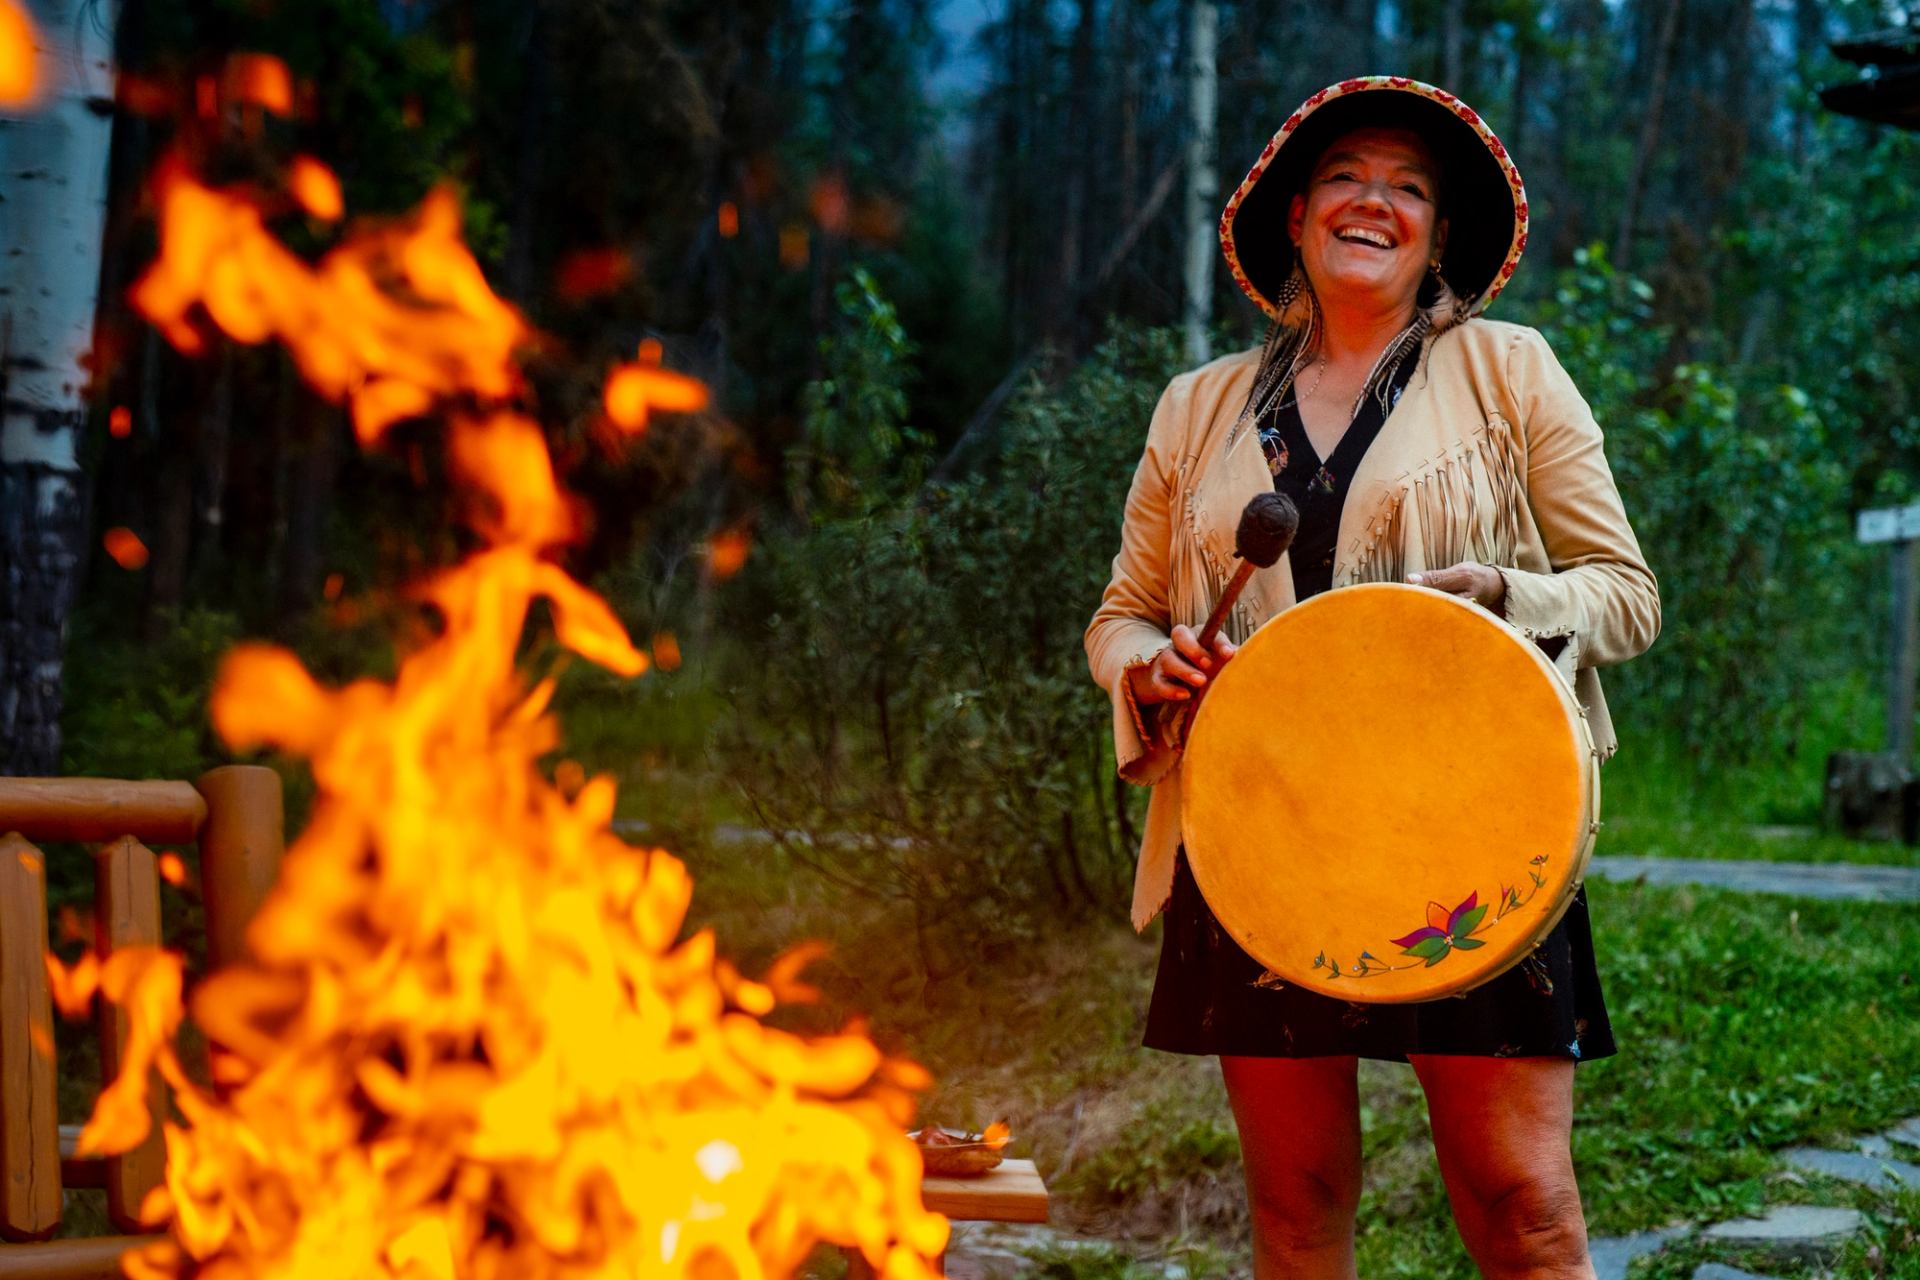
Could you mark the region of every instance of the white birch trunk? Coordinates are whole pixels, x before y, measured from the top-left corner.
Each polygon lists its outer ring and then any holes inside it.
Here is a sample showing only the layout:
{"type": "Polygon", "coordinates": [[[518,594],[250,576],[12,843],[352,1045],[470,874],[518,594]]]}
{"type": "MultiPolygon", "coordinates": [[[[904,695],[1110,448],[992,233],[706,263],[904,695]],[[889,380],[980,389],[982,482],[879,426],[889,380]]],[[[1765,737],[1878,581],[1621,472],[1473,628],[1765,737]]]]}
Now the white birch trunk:
{"type": "Polygon", "coordinates": [[[28,10],[36,27],[39,100],[0,124],[0,389],[0,661],[0,773],[53,773],[59,769],[59,720],[67,618],[81,561],[84,515],[78,455],[100,268],[112,118],[112,50],[119,0],[29,0],[28,10]]]}
{"type": "Polygon", "coordinates": [[[1213,269],[1217,248],[1217,184],[1215,168],[1217,121],[1217,10],[1213,0],[1190,0],[1187,81],[1188,124],[1184,216],[1185,252],[1183,327],[1187,363],[1197,366],[1210,358],[1209,328],[1211,319],[1213,269]]]}

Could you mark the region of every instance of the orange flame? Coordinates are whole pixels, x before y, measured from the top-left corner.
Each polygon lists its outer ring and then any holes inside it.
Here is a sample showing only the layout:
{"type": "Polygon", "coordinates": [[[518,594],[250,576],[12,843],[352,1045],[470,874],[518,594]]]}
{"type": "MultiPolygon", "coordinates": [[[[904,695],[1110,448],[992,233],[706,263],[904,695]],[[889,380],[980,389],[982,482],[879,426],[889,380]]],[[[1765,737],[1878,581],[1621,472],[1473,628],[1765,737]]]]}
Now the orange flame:
{"type": "Polygon", "coordinates": [[[173,162],[163,165],[154,180],[161,212],[161,255],[131,293],[134,303],[179,349],[194,355],[206,344],[188,317],[199,306],[228,335],[247,344],[277,339],[290,349],[305,378],[323,395],[349,404],[360,441],[375,443],[395,421],[426,413],[442,400],[465,394],[496,402],[518,394],[522,381],[511,356],[531,335],[516,311],[494,295],[459,236],[460,208],[451,190],[437,189],[404,224],[363,230],[310,267],[271,236],[256,205],[238,195],[207,188],[173,162]]]}
{"type": "Polygon", "coordinates": [[[124,570],[137,571],[145,567],[149,560],[149,550],[134,532],[124,527],[115,527],[107,530],[102,537],[103,547],[111,558],[124,570]]]}
{"type": "Polygon", "coordinates": [[[113,407],[109,414],[109,432],[112,437],[123,440],[132,434],[132,418],[130,409],[125,405],[113,407]]]}
{"type": "Polygon", "coordinates": [[[28,13],[16,0],[0,0],[0,108],[25,108],[33,104],[39,90],[36,62],[37,33],[28,13]]]}
{"type": "MultiPolygon", "coordinates": [[[[926,1072],[883,1055],[858,1029],[811,1040],[761,1025],[778,1000],[807,994],[797,975],[811,952],[790,952],[758,983],[718,958],[710,931],[679,940],[692,888],[684,865],[664,850],[636,848],[613,836],[614,782],[564,770],[556,787],[535,766],[558,742],[549,679],[529,685],[514,660],[532,601],[545,599],[562,644],[619,672],[646,665],[609,606],[545,558],[572,526],[537,424],[500,400],[521,392],[511,350],[529,335],[456,241],[452,197],[438,193],[409,223],[356,235],[311,270],[273,240],[245,199],[205,188],[175,167],[163,175],[161,258],[134,296],[173,340],[198,350],[192,307],[240,341],[283,340],[320,391],[349,403],[366,441],[404,414],[445,412],[449,459],[484,547],[425,586],[442,628],[403,660],[395,680],[324,689],[282,648],[243,645],[223,663],[212,706],[215,727],[237,749],[269,745],[308,758],[320,795],[248,937],[252,960],[209,977],[192,995],[192,1015],[217,1052],[218,1093],[192,1083],[171,1048],[181,1011],[178,959],[152,947],[118,951],[99,968],[99,989],[128,1008],[127,1064],[81,1137],[83,1151],[129,1150],[149,1124],[142,1093],[150,1068],[170,1083],[184,1125],[168,1125],[166,1183],[142,1209],[172,1235],[128,1257],[134,1280],[190,1275],[321,1277],[757,1277],[791,1273],[819,1240],[855,1247],[890,1280],[920,1280],[947,1240],[947,1223],[920,1204],[920,1156],[902,1131],[926,1072]]],[[[641,407],[688,395],[658,369],[623,365],[614,376],[642,373],[641,407]]]]}
{"type": "Polygon", "coordinates": [[[273,56],[254,53],[244,53],[231,56],[224,69],[224,96],[231,101],[253,105],[282,116],[291,115],[293,110],[293,80],[284,62],[273,56]]]}

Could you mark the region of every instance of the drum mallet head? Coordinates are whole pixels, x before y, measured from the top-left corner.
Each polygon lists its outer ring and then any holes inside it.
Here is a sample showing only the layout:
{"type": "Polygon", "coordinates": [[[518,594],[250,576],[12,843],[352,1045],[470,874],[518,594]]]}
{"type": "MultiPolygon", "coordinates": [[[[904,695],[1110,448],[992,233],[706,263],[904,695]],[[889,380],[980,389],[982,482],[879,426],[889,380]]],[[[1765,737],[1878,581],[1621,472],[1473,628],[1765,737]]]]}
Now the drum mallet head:
{"type": "Polygon", "coordinates": [[[1256,568],[1272,568],[1289,546],[1298,530],[1299,514],[1295,505],[1288,496],[1269,490],[1257,494],[1245,507],[1236,532],[1236,551],[1242,562],[1220,596],[1199,637],[1202,648],[1210,648],[1234,603],[1256,568]]]}
{"type": "Polygon", "coordinates": [[[1286,495],[1267,490],[1255,496],[1245,507],[1236,532],[1236,552],[1242,559],[1259,568],[1272,567],[1292,542],[1298,530],[1299,514],[1295,505],[1286,495]]]}

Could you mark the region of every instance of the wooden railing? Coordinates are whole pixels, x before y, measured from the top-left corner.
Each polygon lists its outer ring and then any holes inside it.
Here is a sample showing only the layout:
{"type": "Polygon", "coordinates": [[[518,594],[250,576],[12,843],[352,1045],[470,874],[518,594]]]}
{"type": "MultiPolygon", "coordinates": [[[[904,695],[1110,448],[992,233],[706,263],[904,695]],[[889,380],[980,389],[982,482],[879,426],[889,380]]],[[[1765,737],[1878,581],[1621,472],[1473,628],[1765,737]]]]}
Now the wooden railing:
{"type": "MultiPolygon", "coordinates": [[[[48,968],[48,914],[43,843],[76,842],[94,845],[94,944],[103,959],[118,948],[162,942],[159,865],[151,844],[197,845],[209,967],[217,967],[244,956],[246,926],[273,883],[284,846],[279,776],[260,766],[230,766],[213,770],[196,782],[0,778],[0,1239],[21,1243],[0,1247],[0,1279],[76,1280],[119,1275],[118,1258],[138,1237],[49,1241],[60,1225],[65,1188],[104,1188],[111,1222],[121,1231],[139,1231],[141,1202],[162,1180],[165,1156],[158,1122],[168,1102],[156,1079],[150,1096],[156,1122],[146,1143],[118,1157],[80,1158],[73,1152],[79,1126],[60,1127],[56,1108],[55,1039],[48,968]]],[[[102,1000],[96,1018],[103,1081],[118,1073],[127,1032],[125,1016],[102,1000]]]]}

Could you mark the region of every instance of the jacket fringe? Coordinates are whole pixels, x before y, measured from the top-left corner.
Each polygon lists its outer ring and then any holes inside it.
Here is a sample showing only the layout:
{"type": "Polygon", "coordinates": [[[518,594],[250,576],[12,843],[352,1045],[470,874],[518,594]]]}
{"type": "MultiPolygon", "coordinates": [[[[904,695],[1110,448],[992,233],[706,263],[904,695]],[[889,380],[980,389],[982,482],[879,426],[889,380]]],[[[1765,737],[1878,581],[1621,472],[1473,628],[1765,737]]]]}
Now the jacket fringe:
{"type": "Polygon", "coordinates": [[[1350,567],[1339,583],[1402,581],[1408,573],[1472,560],[1495,565],[1512,562],[1520,539],[1521,513],[1526,510],[1524,463],[1512,427],[1499,417],[1492,417],[1473,436],[1398,479],[1347,557],[1350,567]]]}

